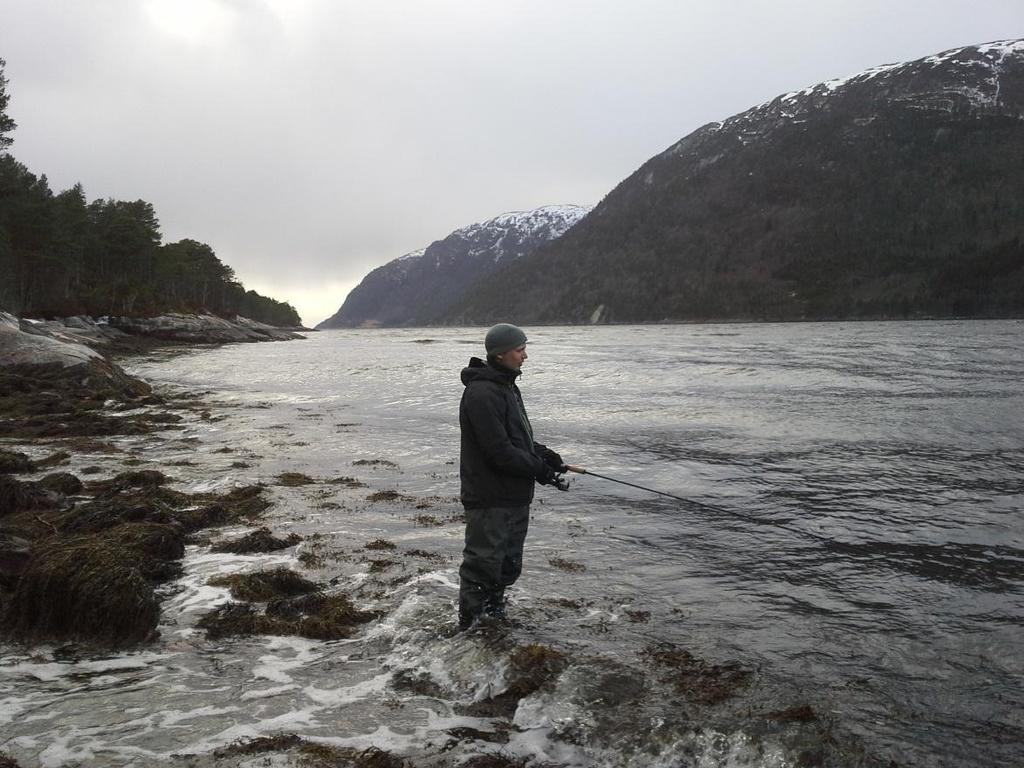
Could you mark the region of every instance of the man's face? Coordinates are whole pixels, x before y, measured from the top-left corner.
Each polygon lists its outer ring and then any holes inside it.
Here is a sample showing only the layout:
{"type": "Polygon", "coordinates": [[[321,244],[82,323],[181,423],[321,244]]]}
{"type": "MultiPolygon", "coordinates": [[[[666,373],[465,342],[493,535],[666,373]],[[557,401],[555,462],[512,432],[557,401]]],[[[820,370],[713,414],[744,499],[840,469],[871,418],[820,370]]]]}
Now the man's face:
{"type": "Polygon", "coordinates": [[[526,351],[526,345],[524,344],[516,348],[497,356],[498,361],[506,367],[512,370],[519,371],[523,363],[528,359],[528,355],[526,351]]]}

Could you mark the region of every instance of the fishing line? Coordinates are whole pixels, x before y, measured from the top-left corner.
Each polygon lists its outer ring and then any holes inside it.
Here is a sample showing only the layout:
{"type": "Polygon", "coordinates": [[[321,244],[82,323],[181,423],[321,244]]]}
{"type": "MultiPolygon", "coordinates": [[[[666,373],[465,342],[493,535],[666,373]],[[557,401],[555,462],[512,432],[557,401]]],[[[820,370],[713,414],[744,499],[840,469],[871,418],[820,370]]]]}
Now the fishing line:
{"type": "Polygon", "coordinates": [[[834,543],[831,538],[812,533],[808,531],[790,526],[781,522],[754,517],[713,505],[686,498],[673,494],[597,473],[587,469],[579,468],[577,473],[588,475],[673,499],[693,507],[717,514],[731,516],[747,522],[784,528],[795,533],[813,538],[819,541],[834,543]]]}

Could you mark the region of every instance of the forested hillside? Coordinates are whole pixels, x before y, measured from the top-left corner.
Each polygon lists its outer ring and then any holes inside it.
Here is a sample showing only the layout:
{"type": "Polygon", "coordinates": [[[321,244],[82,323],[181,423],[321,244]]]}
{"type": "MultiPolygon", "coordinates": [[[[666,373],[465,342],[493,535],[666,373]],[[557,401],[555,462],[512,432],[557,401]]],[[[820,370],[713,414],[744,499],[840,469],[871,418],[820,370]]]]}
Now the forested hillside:
{"type": "Polygon", "coordinates": [[[472,295],[448,322],[637,322],[720,319],[756,320],[931,317],[1024,317],[1024,40],[957,49],[906,64],[889,65],[785,95],[721,122],[704,126],[644,164],[563,237],[508,266],[472,295]]]}
{"type": "Polygon", "coordinates": [[[408,254],[372,271],[347,297],[337,313],[316,327],[323,328],[432,325],[444,321],[452,311],[465,303],[466,297],[504,265],[518,260],[538,247],[561,236],[584,216],[590,208],[576,205],[551,205],[530,211],[506,213],[486,221],[458,229],[419,252],[408,254]]]}
{"type": "Polygon", "coordinates": [[[45,176],[37,176],[7,152],[15,124],[6,112],[9,96],[0,58],[0,308],[22,316],[43,317],[86,315],[150,316],[170,311],[205,311],[228,317],[238,314],[276,326],[300,326],[300,319],[293,306],[246,290],[229,267],[221,262],[209,245],[187,239],[164,245],[154,207],[146,201],[96,200],[88,203],[82,184],[54,194],[45,176]]]}

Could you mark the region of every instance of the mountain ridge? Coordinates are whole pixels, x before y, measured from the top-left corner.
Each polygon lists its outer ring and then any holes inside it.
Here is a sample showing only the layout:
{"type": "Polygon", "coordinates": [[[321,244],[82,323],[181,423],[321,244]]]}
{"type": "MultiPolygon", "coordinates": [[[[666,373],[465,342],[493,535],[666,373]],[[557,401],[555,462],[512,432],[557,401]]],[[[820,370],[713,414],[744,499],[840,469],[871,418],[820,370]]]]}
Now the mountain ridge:
{"type": "Polygon", "coordinates": [[[492,281],[446,318],[450,322],[485,323],[509,318],[519,322],[646,322],[719,319],[822,319],[846,317],[1001,316],[1024,314],[1024,119],[1024,40],[1003,40],[976,46],[963,46],[909,62],[885,65],[781,95],[737,115],[700,127],[646,162],[608,194],[576,228],[497,273],[492,281]],[[531,281],[539,271],[558,275],[558,280],[531,281]]]}
{"type": "Polygon", "coordinates": [[[368,326],[428,325],[440,321],[463,296],[505,263],[518,260],[542,243],[558,238],[585,216],[590,207],[575,205],[547,205],[532,210],[507,212],[457,229],[423,249],[410,252],[371,271],[347,297],[338,312],[318,325],[319,329],[368,326]]]}

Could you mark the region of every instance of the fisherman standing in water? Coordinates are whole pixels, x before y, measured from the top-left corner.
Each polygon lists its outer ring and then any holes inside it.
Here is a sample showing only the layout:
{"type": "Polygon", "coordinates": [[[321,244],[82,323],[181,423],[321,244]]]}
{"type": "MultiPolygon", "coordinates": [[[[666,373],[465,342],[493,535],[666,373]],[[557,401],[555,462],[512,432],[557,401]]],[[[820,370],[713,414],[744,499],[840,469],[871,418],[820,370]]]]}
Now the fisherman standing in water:
{"type": "Polygon", "coordinates": [[[459,628],[466,629],[481,617],[502,620],[505,616],[505,589],[516,581],[522,570],[522,558],[535,482],[568,490],[568,484],[558,475],[567,471],[583,472],[581,468],[565,464],[557,453],[534,440],[533,432],[516,381],[527,358],[525,333],[517,326],[501,323],[491,328],[485,336],[486,362],[474,356],[460,375],[465,387],[460,406],[461,447],[460,456],[461,497],[466,517],[464,558],[460,569],[459,628]]]}

